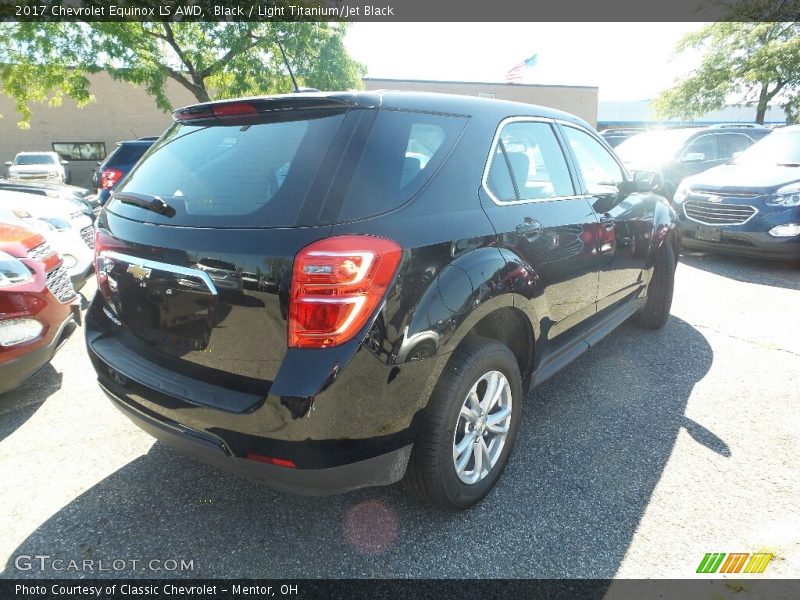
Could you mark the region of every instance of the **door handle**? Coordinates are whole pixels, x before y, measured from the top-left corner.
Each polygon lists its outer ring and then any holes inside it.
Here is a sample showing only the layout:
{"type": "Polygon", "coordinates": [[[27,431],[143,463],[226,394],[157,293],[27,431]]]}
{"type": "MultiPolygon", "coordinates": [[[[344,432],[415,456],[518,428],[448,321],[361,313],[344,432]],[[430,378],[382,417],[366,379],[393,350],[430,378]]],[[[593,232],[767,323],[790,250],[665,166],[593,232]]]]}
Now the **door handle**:
{"type": "Polygon", "coordinates": [[[518,234],[528,236],[539,235],[542,231],[543,227],[541,223],[529,217],[525,217],[523,220],[523,223],[517,225],[516,230],[518,234]]]}

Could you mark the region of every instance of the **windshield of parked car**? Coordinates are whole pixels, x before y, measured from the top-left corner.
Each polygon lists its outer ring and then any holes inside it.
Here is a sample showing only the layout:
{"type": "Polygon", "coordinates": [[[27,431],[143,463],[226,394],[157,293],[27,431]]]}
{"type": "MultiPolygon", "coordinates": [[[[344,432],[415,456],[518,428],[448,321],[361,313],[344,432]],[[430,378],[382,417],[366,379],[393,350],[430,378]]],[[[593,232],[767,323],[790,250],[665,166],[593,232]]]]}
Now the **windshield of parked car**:
{"type": "Polygon", "coordinates": [[[51,155],[45,154],[28,154],[24,155],[18,155],[15,160],[15,165],[27,165],[50,164],[56,164],[55,158],[51,155]]]}
{"type": "Polygon", "coordinates": [[[800,129],[784,131],[778,130],[750,147],[735,158],[731,164],[752,166],[759,165],[763,166],[770,165],[800,166],[800,129]]]}
{"type": "Polygon", "coordinates": [[[615,152],[625,163],[636,164],[657,164],[665,162],[671,159],[676,155],[691,136],[696,133],[697,129],[673,129],[647,132],[630,137],[615,148],[615,152]]]}

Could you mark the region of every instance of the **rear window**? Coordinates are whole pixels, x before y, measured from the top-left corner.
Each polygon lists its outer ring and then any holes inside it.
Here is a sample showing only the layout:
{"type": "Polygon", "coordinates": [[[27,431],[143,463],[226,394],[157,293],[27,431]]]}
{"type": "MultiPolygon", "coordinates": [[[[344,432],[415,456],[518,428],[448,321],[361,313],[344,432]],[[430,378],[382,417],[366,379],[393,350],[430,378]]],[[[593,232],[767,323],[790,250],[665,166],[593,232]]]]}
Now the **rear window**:
{"type": "Polygon", "coordinates": [[[413,197],[441,164],[466,123],[464,118],[429,114],[364,109],[293,111],[263,120],[195,124],[176,123],[123,182],[117,193],[158,196],[176,211],[172,218],[115,200],[109,207],[113,212],[136,219],[175,225],[218,227],[277,227],[311,225],[363,218],[395,209],[413,197]]]}
{"type": "Polygon", "coordinates": [[[132,165],[138,161],[151,146],[148,144],[127,144],[118,146],[105,161],[105,167],[112,167],[118,165],[132,165]]]}

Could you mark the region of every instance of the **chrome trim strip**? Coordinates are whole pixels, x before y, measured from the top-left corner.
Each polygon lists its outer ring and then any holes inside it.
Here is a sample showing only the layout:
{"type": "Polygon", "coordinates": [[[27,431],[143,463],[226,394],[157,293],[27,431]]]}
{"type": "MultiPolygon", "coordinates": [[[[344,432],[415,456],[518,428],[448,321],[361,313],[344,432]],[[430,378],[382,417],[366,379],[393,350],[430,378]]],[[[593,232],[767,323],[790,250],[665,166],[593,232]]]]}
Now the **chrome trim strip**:
{"type": "MultiPolygon", "coordinates": [[[[504,206],[547,202],[576,199],[586,199],[591,197],[591,195],[577,194],[566,196],[557,196],[548,198],[534,199],[523,199],[507,201],[499,200],[491,191],[488,185],[488,177],[490,169],[499,141],[500,135],[503,129],[507,124],[517,122],[542,122],[554,125],[558,120],[546,117],[524,116],[518,116],[516,117],[508,117],[500,121],[495,132],[484,169],[483,176],[481,180],[481,186],[484,191],[495,204],[499,206],[504,206]]],[[[569,159],[564,156],[565,165],[569,159]]]]}
{"type": "Polygon", "coordinates": [[[743,221],[739,222],[729,222],[717,223],[702,221],[689,215],[686,210],[686,204],[693,200],[688,199],[683,204],[683,211],[686,218],[695,222],[706,225],[715,226],[736,226],[743,225],[750,221],[755,216],[759,213],[756,207],[749,205],[730,205],[709,203],[708,201],[698,200],[694,200],[696,202],[705,202],[714,206],[725,207],[725,206],[746,208],[750,208],[753,210],[752,214],[743,221]]]}
{"type": "Polygon", "coordinates": [[[189,277],[193,277],[201,280],[213,295],[218,295],[218,292],[212,280],[208,274],[201,270],[145,259],[124,254],[112,251],[101,251],[100,256],[105,257],[125,263],[137,265],[148,268],[172,273],[189,277]]]}

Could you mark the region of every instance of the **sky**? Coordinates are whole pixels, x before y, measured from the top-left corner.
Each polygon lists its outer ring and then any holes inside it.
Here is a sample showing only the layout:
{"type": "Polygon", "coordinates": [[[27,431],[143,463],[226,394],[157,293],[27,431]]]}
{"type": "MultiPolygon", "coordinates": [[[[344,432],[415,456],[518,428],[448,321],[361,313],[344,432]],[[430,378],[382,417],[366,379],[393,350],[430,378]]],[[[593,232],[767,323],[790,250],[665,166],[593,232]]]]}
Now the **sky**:
{"type": "Polygon", "coordinates": [[[352,24],[346,35],[345,44],[351,56],[368,67],[368,77],[402,79],[505,82],[505,74],[511,67],[536,53],[537,65],[527,70],[523,83],[583,85],[598,86],[600,101],[650,99],[697,65],[699,56],[696,52],[674,56],[675,43],[685,34],[701,27],[701,23],[359,23],[352,24]]]}

